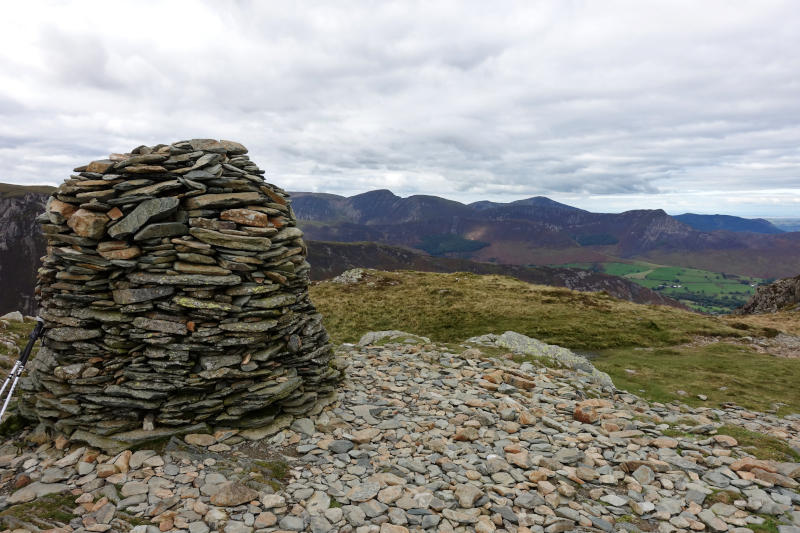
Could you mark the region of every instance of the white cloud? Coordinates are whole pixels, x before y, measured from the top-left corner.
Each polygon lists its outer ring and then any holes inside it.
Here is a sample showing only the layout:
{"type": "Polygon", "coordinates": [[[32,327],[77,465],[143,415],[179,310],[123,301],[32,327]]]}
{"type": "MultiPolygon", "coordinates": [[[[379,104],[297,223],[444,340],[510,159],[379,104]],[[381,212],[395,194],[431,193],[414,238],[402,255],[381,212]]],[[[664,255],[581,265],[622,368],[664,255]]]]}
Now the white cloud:
{"type": "Polygon", "coordinates": [[[128,150],[138,145],[198,137],[230,138],[244,143],[274,181],[288,189],[351,194],[389,186],[398,194],[435,194],[465,201],[481,199],[508,200],[540,194],[605,211],[641,207],[785,216],[795,215],[800,181],[800,55],[800,13],[793,2],[597,2],[396,2],[340,2],[300,4],[267,2],[16,2],[8,5],[0,27],[0,180],[18,183],[58,183],[75,166],[110,152],[128,150]]]}

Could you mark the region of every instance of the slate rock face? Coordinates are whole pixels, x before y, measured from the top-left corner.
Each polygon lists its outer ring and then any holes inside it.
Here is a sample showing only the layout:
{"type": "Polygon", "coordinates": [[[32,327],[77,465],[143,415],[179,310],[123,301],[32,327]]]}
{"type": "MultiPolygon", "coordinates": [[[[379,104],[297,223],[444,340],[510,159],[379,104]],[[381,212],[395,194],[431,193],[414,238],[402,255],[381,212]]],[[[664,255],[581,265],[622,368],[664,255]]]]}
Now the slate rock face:
{"type": "Polygon", "coordinates": [[[333,361],[328,336],[307,293],[310,266],[306,261],[306,248],[285,191],[264,181],[263,172],[248,158],[245,146],[231,141],[194,140],[144,147],[78,168],[53,194],[45,213],[37,219],[48,242],[47,253],[38,276],[37,294],[47,329],[46,340],[22,384],[23,414],[75,439],[112,449],[187,432],[210,431],[215,427],[264,427],[281,414],[301,415],[332,399],[341,371],[333,361]]]}
{"type": "Polygon", "coordinates": [[[755,293],[745,305],[737,310],[734,314],[753,314],[772,313],[784,310],[797,310],[800,303],[800,276],[792,278],[780,279],[768,285],[758,287],[755,293]]]}

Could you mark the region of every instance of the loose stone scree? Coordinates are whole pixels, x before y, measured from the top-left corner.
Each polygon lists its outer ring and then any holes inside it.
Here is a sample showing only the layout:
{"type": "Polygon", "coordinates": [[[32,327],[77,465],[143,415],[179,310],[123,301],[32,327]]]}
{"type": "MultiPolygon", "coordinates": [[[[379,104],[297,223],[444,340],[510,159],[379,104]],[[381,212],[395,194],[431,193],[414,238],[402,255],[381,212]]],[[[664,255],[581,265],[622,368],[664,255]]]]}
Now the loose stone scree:
{"type": "Polygon", "coordinates": [[[53,194],[39,220],[49,246],[39,273],[37,292],[47,329],[45,344],[29,368],[29,375],[22,384],[22,414],[73,439],[111,450],[177,434],[224,428],[266,427],[280,414],[302,415],[332,401],[342,370],[333,359],[329,338],[307,293],[309,265],[306,261],[306,249],[286,192],[264,180],[263,172],[247,157],[247,149],[237,142],[197,139],[143,147],[80,167],[53,194]]]}

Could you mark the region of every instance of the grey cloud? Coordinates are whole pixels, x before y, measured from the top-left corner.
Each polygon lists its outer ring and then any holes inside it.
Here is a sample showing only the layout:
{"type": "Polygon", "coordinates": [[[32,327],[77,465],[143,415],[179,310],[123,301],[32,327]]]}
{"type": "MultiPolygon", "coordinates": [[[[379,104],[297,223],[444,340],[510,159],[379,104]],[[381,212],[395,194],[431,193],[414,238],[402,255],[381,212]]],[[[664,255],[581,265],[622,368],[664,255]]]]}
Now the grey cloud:
{"type": "Polygon", "coordinates": [[[721,208],[757,210],[756,196],[765,214],[792,210],[800,196],[800,103],[795,94],[800,82],[799,13],[789,1],[731,5],[721,1],[681,4],[671,2],[541,3],[516,2],[494,5],[478,2],[395,3],[325,2],[302,6],[257,2],[183,4],[93,3],[53,3],[44,8],[18,3],[0,36],[0,181],[54,183],[68,176],[72,167],[110,151],[124,151],[141,144],[204,136],[236,139],[246,144],[275,182],[287,188],[349,194],[387,186],[399,194],[429,193],[466,201],[489,199],[505,201],[541,194],[585,204],[629,207],[634,203],[708,207],[710,194],[721,208]],[[784,192],[785,203],[775,203],[776,194],[753,195],[759,189],[784,192]]]}

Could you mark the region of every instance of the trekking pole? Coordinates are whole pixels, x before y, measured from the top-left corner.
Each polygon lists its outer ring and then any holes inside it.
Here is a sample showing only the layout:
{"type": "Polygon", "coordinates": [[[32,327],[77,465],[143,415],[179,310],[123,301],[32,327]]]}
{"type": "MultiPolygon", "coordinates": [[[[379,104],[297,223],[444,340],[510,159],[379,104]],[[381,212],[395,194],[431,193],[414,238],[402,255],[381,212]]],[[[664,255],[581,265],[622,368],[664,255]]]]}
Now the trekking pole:
{"type": "Polygon", "coordinates": [[[44,325],[44,320],[37,316],[37,322],[35,327],[31,333],[27,345],[18,359],[15,363],[5,381],[0,389],[0,399],[3,399],[3,394],[10,383],[10,388],[0,410],[0,422],[5,413],[9,404],[18,381],[24,369],[33,347],[36,341],[43,335],[44,325]]]}

